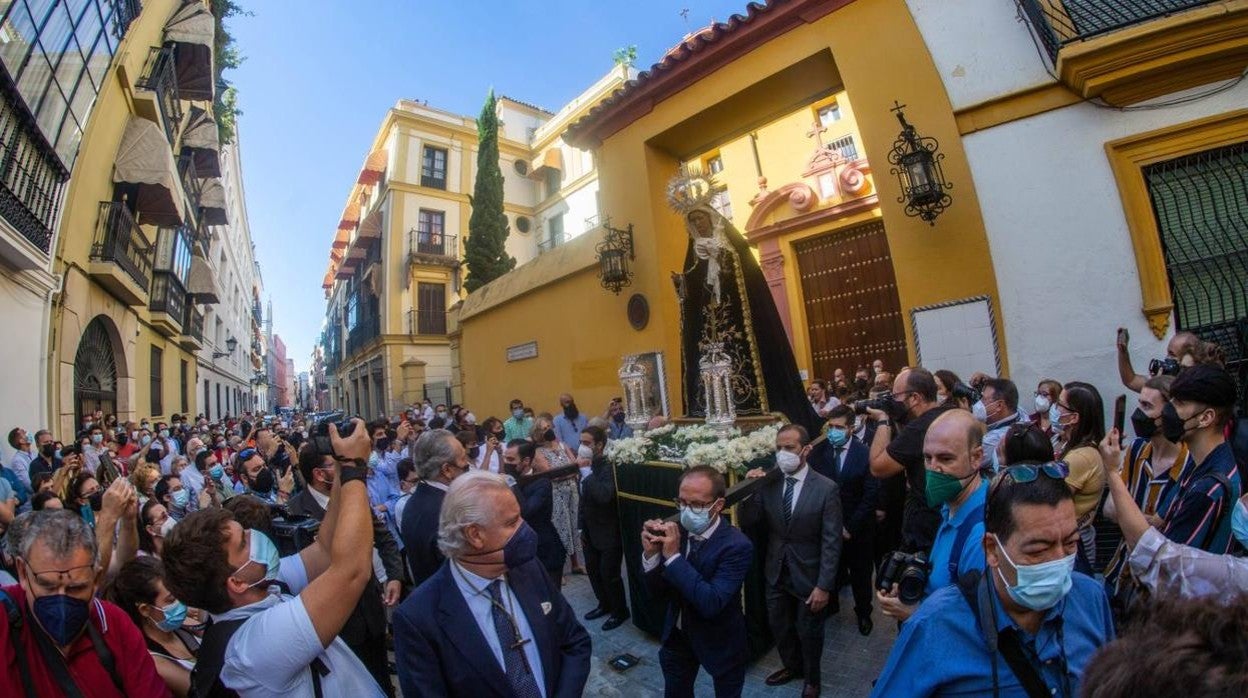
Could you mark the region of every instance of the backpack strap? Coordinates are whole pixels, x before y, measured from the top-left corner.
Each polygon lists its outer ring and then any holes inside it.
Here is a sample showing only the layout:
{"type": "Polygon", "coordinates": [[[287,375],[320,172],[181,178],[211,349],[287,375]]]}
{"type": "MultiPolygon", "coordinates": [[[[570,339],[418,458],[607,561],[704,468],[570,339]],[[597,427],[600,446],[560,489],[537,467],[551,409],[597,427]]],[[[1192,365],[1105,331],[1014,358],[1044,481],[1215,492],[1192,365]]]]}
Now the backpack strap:
{"type": "Polygon", "coordinates": [[[959,562],[967,541],[976,524],[984,521],[985,504],[981,503],[972,509],[957,530],[951,550],[948,566],[951,579],[956,581],[960,579],[959,568],[959,562]]]}
{"type": "MultiPolygon", "coordinates": [[[[97,656],[117,689],[122,695],[126,694],[125,685],[117,672],[116,664],[114,656],[98,629],[88,619],[87,630],[97,656]]],[[[92,600],[101,619],[103,621],[103,610],[98,601],[92,600]]]]}
{"type": "Polygon", "coordinates": [[[999,679],[997,661],[998,654],[1005,660],[1029,698],[1050,698],[1050,693],[1034,664],[1028,659],[1016,630],[1011,626],[998,634],[994,608],[996,591],[991,588],[989,578],[973,570],[959,578],[958,586],[976,618],[992,659],[993,696],[999,696],[999,679]]]}
{"type": "Polygon", "coordinates": [[[26,659],[25,644],[22,636],[23,618],[16,602],[4,590],[0,588],[0,603],[4,608],[7,619],[10,637],[13,645],[24,691],[27,698],[38,698],[34,688],[29,665],[26,659]]]}

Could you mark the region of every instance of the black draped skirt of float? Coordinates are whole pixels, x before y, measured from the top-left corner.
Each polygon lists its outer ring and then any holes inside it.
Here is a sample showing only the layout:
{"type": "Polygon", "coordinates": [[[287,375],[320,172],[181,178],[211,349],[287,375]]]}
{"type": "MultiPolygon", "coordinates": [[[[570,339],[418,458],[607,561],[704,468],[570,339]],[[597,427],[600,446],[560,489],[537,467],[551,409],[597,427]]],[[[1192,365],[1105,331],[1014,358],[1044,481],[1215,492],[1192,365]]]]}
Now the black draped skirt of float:
{"type": "Polygon", "coordinates": [[[821,422],[807,398],[790,344],[764,276],[747,243],[734,232],[725,232],[731,246],[720,253],[721,281],[720,304],[713,304],[714,291],[707,283],[708,261],[696,257],[691,239],[687,250],[684,279],[684,296],[681,302],[682,338],[682,391],[688,417],[706,417],[706,397],[701,380],[699,362],[705,345],[715,337],[723,343],[725,352],[732,360],[734,398],[737,416],[763,415],[777,411],[816,434],[821,422]]]}

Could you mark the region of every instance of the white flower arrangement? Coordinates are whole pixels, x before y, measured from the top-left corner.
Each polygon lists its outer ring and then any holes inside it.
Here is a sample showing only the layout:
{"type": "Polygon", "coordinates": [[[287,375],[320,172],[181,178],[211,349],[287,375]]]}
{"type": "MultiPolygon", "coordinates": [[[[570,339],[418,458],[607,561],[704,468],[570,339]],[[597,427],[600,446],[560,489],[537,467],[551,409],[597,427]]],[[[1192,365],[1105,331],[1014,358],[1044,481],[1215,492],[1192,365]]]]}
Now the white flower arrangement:
{"type": "Polygon", "coordinates": [[[644,435],[626,438],[609,440],[605,448],[604,454],[608,460],[615,464],[639,463],[654,459],[655,455],[653,441],[644,435]]]}
{"type": "Polygon", "coordinates": [[[722,473],[732,470],[742,474],[749,463],[774,452],[776,435],[781,425],[777,423],[762,427],[743,436],[738,428],[733,428],[727,436],[722,436],[713,428],[703,425],[692,425],[678,428],[672,424],[642,433],[638,436],[608,441],[604,455],[615,465],[635,464],[656,460],[684,463],[684,467],[709,466],[722,473]]]}

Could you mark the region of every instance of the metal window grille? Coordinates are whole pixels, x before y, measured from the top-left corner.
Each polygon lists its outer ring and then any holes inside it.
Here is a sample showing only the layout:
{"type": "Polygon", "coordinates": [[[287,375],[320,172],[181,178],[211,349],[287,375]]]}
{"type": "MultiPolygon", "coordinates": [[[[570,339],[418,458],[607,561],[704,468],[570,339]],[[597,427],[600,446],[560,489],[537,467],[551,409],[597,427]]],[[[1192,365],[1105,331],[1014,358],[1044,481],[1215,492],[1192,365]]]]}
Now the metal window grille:
{"type": "Polygon", "coordinates": [[[1174,304],[1177,329],[1190,331],[1221,346],[1230,370],[1239,372],[1241,405],[1248,406],[1248,345],[1248,159],[1248,141],[1148,166],[1142,170],[1149,189],[1160,236],[1174,304]]]}
{"type": "Polygon", "coordinates": [[[1022,12],[1031,24],[1054,63],[1062,46],[1090,38],[1196,7],[1210,4],[1219,0],[1016,0],[1022,12]]]}

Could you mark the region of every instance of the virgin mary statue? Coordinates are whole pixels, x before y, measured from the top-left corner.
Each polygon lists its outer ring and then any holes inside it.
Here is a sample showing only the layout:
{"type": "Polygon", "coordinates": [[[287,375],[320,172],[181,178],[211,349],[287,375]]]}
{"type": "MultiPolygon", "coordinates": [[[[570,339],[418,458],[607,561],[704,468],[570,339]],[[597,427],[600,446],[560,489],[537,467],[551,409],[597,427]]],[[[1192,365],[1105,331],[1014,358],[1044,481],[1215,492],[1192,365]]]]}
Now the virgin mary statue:
{"type": "Polygon", "coordinates": [[[682,272],[673,275],[681,308],[682,356],[682,393],[689,417],[708,417],[708,391],[699,371],[700,362],[713,350],[721,350],[730,362],[730,396],[737,416],[760,416],[778,412],[815,433],[820,423],[806,396],[789,341],[761,269],[744,237],[710,204],[715,191],[710,181],[701,174],[681,173],[668,186],[668,203],[685,218],[688,246],[682,272]]]}

